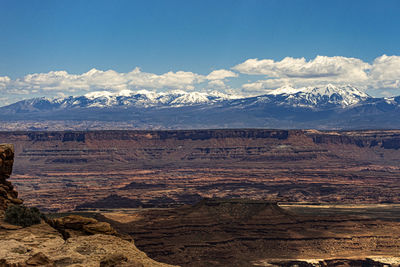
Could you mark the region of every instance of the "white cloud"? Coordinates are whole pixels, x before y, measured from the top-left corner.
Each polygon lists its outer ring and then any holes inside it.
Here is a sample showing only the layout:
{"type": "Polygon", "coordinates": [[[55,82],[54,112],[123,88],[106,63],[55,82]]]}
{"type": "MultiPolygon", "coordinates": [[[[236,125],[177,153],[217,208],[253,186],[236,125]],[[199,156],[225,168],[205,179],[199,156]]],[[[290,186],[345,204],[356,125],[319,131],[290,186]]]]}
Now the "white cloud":
{"type": "Polygon", "coordinates": [[[219,69],[221,70],[216,70],[212,71],[208,76],[207,74],[207,79],[210,80],[214,81],[215,80],[222,80],[226,78],[236,77],[239,75],[231,71],[223,69],[219,69]]]}
{"type": "Polygon", "coordinates": [[[160,89],[165,88],[187,90],[193,90],[195,85],[202,82],[207,79],[202,75],[196,74],[192,72],[179,71],[177,72],[170,72],[159,75],[148,73],[141,72],[137,67],[135,70],[125,75],[128,81],[128,88],[143,88],[160,89]]]}
{"type": "Polygon", "coordinates": [[[250,59],[238,65],[233,67],[233,69],[245,74],[252,74],[265,75],[269,77],[290,78],[326,78],[330,79],[333,77],[339,77],[343,78],[352,77],[359,80],[366,79],[367,77],[365,70],[370,68],[370,64],[366,63],[359,59],[342,57],[336,56],[338,57],[317,56],[315,59],[307,61],[305,58],[297,58],[287,57],[280,61],[275,62],[274,60],[268,59],[261,60],[255,59],[250,59]]]}
{"type": "Polygon", "coordinates": [[[148,88],[155,89],[165,88],[182,89],[192,88],[194,84],[204,81],[206,77],[190,72],[179,71],[177,72],[170,72],[160,75],[144,72],[137,68],[132,71],[127,73],[121,73],[111,70],[105,71],[94,69],[80,75],[70,74],[65,71],[52,71],[48,73],[29,74],[12,82],[12,86],[27,90],[39,89],[45,91],[53,91],[72,92],[86,90],[84,91],[104,89],[119,91],[119,90],[130,89],[148,88]]]}
{"type": "Polygon", "coordinates": [[[372,83],[374,83],[374,88],[400,88],[400,56],[391,56],[383,55],[375,59],[372,65],[369,75],[372,83]]]}
{"type": "Polygon", "coordinates": [[[321,85],[329,83],[334,84],[351,84],[362,90],[374,90],[392,88],[400,89],[400,57],[384,55],[375,59],[372,64],[368,63],[356,58],[318,56],[314,59],[308,61],[303,58],[295,58],[287,57],[280,61],[276,61],[269,59],[260,60],[258,59],[250,59],[233,67],[233,69],[242,73],[252,75],[266,75],[265,79],[261,79],[255,82],[243,84],[242,88],[246,91],[262,92],[288,85],[296,87],[321,85]]]}
{"type": "Polygon", "coordinates": [[[17,88],[20,90],[30,90],[32,91],[36,89],[46,91],[66,91],[73,92],[77,90],[88,90],[89,88],[87,82],[83,79],[81,75],[76,75],[70,74],[65,71],[52,71],[48,73],[29,74],[10,83],[11,87],[17,88]]]}
{"type": "Polygon", "coordinates": [[[219,80],[212,80],[208,82],[208,84],[210,87],[214,87],[225,88],[226,86],[224,82],[225,81],[219,80]]]}
{"type": "Polygon", "coordinates": [[[11,79],[7,76],[0,76],[0,89],[5,88],[6,88],[9,83],[10,83],[11,79]]]}
{"type": "Polygon", "coordinates": [[[234,90],[229,86],[225,83],[227,79],[227,78],[231,78],[238,77],[238,74],[234,72],[228,70],[222,69],[218,70],[216,70],[212,71],[208,76],[207,74],[208,83],[206,88],[209,90],[217,90],[222,93],[234,95],[238,95],[238,90],[234,90]]]}

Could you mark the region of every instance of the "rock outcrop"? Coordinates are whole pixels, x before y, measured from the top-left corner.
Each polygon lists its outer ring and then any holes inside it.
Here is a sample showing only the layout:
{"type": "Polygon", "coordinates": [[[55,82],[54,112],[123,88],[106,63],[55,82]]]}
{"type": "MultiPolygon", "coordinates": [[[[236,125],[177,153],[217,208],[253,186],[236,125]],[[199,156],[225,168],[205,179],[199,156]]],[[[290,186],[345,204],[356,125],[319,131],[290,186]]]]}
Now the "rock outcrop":
{"type": "Polygon", "coordinates": [[[125,240],[117,236],[117,232],[107,222],[100,222],[94,219],[73,215],[41,222],[41,223],[27,227],[15,226],[4,222],[4,212],[9,204],[21,204],[23,200],[17,199],[18,195],[11,183],[7,180],[11,174],[14,157],[13,145],[0,145],[0,209],[2,213],[0,217],[0,267],[56,266],[100,266],[104,267],[111,266],[171,266],[151,260],[145,253],[138,250],[132,241],[125,240]]]}
{"type": "Polygon", "coordinates": [[[14,156],[14,149],[12,145],[6,144],[0,144],[0,213],[6,209],[10,203],[13,204],[22,204],[22,200],[18,198],[18,193],[14,189],[13,185],[7,180],[10,176],[12,171],[14,156]]]}
{"type": "Polygon", "coordinates": [[[87,235],[75,236],[64,240],[62,235],[48,224],[44,222],[40,224],[16,230],[0,230],[0,267],[51,266],[125,266],[171,266],[169,265],[157,262],[147,257],[146,254],[138,250],[133,243],[112,235],[102,234],[87,235]]]}
{"type": "Polygon", "coordinates": [[[51,226],[59,231],[63,236],[66,239],[73,237],[85,235],[103,234],[110,235],[117,235],[117,232],[111,227],[109,223],[104,222],[100,222],[95,219],[81,216],[77,215],[70,215],[64,217],[53,219],[48,220],[48,222],[51,226]]]}

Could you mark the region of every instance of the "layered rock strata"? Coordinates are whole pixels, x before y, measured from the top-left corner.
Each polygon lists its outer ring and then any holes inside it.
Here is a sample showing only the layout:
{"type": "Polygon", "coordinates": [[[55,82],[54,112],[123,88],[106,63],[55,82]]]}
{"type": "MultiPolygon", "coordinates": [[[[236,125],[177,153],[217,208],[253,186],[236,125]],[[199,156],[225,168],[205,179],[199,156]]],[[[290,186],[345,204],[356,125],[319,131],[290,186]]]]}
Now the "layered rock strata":
{"type": "Polygon", "coordinates": [[[126,131],[50,132],[0,132],[0,142],[12,142],[15,146],[16,161],[12,181],[27,204],[48,211],[70,211],[76,209],[101,209],[174,206],[194,203],[203,197],[274,199],[290,202],[343,203],[400,203],[400,130],[336,131],[245,129],[221,129],[216,130],[126,131]]]}
{"type": "Polygon", "coordinates": [[[10,204],[22,204],[22,200],[18,198],[18,192],[14,188],[12,184],[7,180],[10,176],[12,172],[13,163],[14,159],[14,147],[9,144],[0,144],[0,212],[5,210],[10,204]]]}

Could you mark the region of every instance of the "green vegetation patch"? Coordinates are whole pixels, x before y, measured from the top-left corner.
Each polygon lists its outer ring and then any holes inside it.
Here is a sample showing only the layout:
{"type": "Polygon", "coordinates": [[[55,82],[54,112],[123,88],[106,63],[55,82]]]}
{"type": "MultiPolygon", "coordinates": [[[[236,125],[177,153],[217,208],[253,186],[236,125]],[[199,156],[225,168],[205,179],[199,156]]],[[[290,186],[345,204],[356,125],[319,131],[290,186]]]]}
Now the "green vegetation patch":
{"type": "Polygon", "coordinates": [[[11,205],[6,209],[5,214],[5,221],[11,224],[25,227],[40,223],[41,219],[45,219],[45,217],[36,207],[30,208],[23,205],[11,205]]]}

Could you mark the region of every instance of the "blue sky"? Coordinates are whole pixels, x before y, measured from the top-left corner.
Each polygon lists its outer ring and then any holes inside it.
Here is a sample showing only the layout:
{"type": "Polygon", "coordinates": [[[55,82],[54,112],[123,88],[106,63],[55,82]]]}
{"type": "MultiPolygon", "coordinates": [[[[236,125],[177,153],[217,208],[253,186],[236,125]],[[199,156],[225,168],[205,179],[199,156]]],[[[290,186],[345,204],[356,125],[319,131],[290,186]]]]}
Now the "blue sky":
{"type": "MultiPolygon", "coordinates": [[[[46,79],[45,74],[54,71],[66,71],[68,75],[80,75],[94,69],[101,71],[113,70],[117,73],[129,73],[137,67],[144,73],[158,75],[183,71],[205,76],[216,70],[230,70],[238,75],[222,78],[226,90],[234,90],[243,93],[243,85],[272,78],[287,79],[289,74],[283,70],[278,74],[266,71],[252,72],[235,67],[249,59],[281,61],[286,57],[296,59],[305,58],[306,62],[314,62],[317,56],[355,58],[372,65],[375,60],[383,55],[396,56],[389,59],[389,65],[396,66],[400,49],[400,1],[368,1],[280,0],[178,1],[156,0],[140,1],[90,1],[0,0],[0,89],[12,94],[21,94],[16,98],[0,99],[4,104],[16,99],[39,95],[74,94],[100,89],[101,84],[75,89],[61,87],[57,90],[46,85],[30,84],[24,77],[29,74],[43,74],[39,79],[46,79]]],[[[399,73],[395,72],[387,79],[375,86],[360,85],[373,94],[378,95],[400,94],[396,82],[399,73]],[[383,86],[385,91],[378,91],[383,86]]],[[[190,83],[187,90],[211,88],[208,78],[190,83]]],[[[254,93],[272,89],[263,84],[255,87],[254,93]]],[[[154,89],[161,90],[174,89],[174,84],[168,83],[165,89],[161,84],[154,89]]],[[[291,85],[306,85],[309,83],[290,80],[291,85]]],[[[367,73],[375,71],[374,67],[360,67],[367,73]]],[[[115,90],[119,88],[108,85],[107,90],[115,90]]],[[[175,89],[185,89],[184,85],[175,89]]],[[[146,89],[152,89],[149,83],[146,89]]]]}

